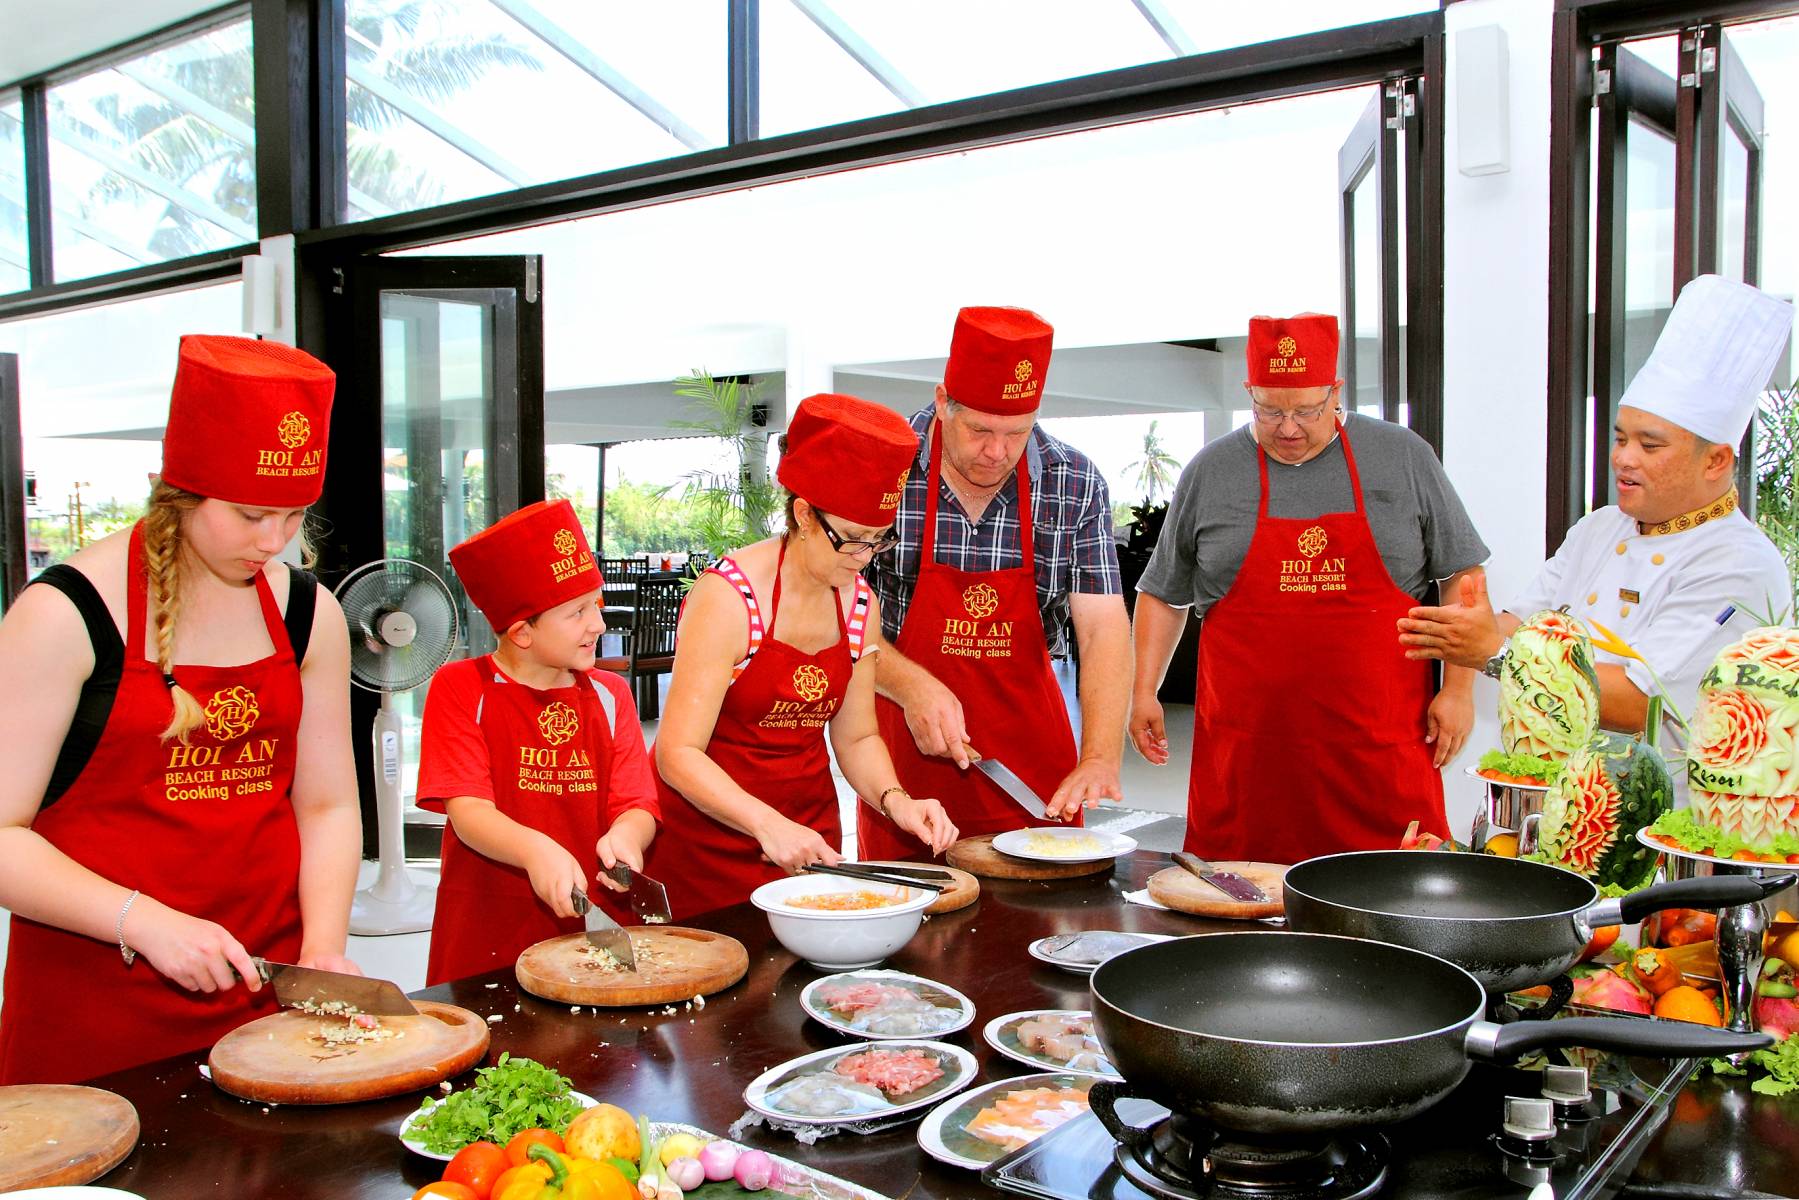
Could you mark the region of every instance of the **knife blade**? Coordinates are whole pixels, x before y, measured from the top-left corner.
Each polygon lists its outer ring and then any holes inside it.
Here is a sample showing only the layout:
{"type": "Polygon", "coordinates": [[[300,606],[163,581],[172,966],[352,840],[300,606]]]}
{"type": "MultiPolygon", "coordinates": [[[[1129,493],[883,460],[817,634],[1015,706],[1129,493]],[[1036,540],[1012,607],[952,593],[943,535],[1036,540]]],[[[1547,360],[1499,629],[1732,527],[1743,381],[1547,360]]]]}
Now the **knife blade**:
{"type": "Polygon", "coordinates": [[[589,943],[599,949],[610,953],[625,970],[634,971],[636,967],[630,935],[599,906],[592,903],[584,891],[577,888],[571,891],[571,898],[577,914],[585,921],[585,935],[589,943]]]}
{"type": "Polygon", "coordinates": [[[1040,820],[1048,820],[1046,805],[1023,780],[1001,762],[991,757],[981,757],[971,764],[996,784],[1008,796],[1032,816],[1040,820]]]}
{"type": "Polygon", "coordinates": [[[620,863],[601,872],[627,890],[627,896],[634,912],[646,924],[668,924],[673,918],[665,885],[620,863]]]}
{"type": "Polygon", "coordinates": [[[1265,903],[1269,898],[1258,886],[1244,876],[1235,873],[1215,870],[1210,863],[1187,852],[1177,851],[1172,856],[1175,863],[1232,899],[1242,902],[1265,903]]]}
{"type": "Polygon", "coordinates": [[[261,980],[273,985],[278,1003],[283,1007],[308,1009],[336,1002],[372,1016],[417,1016],[418,1010],[393,981],[305,967],[253,957],[261,980]]]}

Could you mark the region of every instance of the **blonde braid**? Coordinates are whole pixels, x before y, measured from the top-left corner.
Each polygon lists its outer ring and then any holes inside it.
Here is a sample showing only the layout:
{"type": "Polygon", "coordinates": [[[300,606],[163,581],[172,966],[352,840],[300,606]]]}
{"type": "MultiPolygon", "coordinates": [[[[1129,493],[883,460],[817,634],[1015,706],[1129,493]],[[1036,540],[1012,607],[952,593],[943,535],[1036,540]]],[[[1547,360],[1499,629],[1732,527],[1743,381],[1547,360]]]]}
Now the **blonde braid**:
{"type": "Polygon", "coordinates": [[[165,741],[176,737],[186,745],[189,732],[205,724],[205,712],[195,698],[175,681],[172,673],[174,640],[181,599],[178,588],[182,542],[182,517],[200,504],[203,498],[158,480],[153,486],[148,510],[142,522],[142,535],[157,650],[155,659],[168,682],[173,709],[170,723],[160,736],[165,741]]]}

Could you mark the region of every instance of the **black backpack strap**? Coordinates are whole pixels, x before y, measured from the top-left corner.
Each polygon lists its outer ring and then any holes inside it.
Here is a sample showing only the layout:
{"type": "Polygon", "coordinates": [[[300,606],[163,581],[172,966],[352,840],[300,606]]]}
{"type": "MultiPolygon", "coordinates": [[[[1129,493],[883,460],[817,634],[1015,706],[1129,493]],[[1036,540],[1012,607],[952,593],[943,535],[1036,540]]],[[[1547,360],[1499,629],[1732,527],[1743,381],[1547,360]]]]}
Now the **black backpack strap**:
{"type": "Polygon", "coordinates": [[[87,765],[105,730],[121,679],[125,649],[124,642],[103,599],[85,574],[65,564],[55,564],[42,571],[31,583],[42,583],[63,593],[75,606],[86,627],[95,660],[93,672],[83,683],[69,729],[60,748],[41,807],[47,807],[67,791],[87,765]]]}
{"type": "Polygon", "coordinates": [[[317,577],[310,572],[295,566],[289,566],[290,586],[284,622],[296,665],[303,665],[310,641],[316,605],[317,577]]]}

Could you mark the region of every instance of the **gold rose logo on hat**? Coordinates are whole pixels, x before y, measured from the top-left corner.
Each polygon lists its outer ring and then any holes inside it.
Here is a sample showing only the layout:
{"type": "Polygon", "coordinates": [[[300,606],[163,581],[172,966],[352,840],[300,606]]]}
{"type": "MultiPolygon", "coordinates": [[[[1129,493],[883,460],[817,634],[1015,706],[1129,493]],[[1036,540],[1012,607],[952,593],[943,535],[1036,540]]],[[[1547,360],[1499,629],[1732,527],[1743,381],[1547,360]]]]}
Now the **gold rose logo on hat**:
{"type": "Polygon", "coordinates": [[[1015,376],[1016,380],[1022,383],[1028,379],[1033,371],[1033,365],[1030,359],[1024,359],[1017,363],[1015,367],[1015,376]]]}
{"type": "Polygon", "coordinates": [[[205,706],[205,714],[209,733],[217,741],[228,741],[244,736],[253,728],[260,716],[256,694],[246,686],[238,685],[215,693],[205,706]]]}
{"type": "Polygon", "coordinates": [[[1328,538],[1325,530],[1319,526],[1312,526],[1303,531],[1299,537],[1297,545],[1300,553],[1309,558],[1316,556],[1324,550],[1328,543],[1328,538]]]}
{"type": "Polygon", "coordinates": [[[290,449],[296,449],[307,442],[311,435],[311,425],[309,419],[300,411],[290,411],[278,422],[277,435],[282,444],[290,449]]]}
{"type": "Polygon", "coordinates": [[[814,702],[824,697],[830,686],[829,676],[823,669],[811,664],[804,664],[796,668],[791,679],[796,693],[805,701],[814,702]]]}
{"type": "Polygon", "coordinates": [[[554,548],[559,555],[566,557],[573,554],[578,546],[574,533],[566,528],[557,531],[553,539],[554,548]]]}
{"type": "Polygon", "coordinates": [[[1298,348],[1296,340],[1291,336],[1284,336],[1278,340],[1276,349],[1278,356],[1289,357],[1295,354],[1298,348]]]}
{"type": "Polygon", "coordinates": [[[567,742],[579,732],[579,718],[575,710],[565,702],[554,701],[539,712],[537,722],[541,735],[550,746],[559,746],[567,742]]]}
{"type": "Polygon", "coordinates": [[[962,594],[962,601],[967,612],[971,618],[982,619],[990,616],[997,610],[999,599],[997,591],[983,582],[968,587],[962,594]]]}

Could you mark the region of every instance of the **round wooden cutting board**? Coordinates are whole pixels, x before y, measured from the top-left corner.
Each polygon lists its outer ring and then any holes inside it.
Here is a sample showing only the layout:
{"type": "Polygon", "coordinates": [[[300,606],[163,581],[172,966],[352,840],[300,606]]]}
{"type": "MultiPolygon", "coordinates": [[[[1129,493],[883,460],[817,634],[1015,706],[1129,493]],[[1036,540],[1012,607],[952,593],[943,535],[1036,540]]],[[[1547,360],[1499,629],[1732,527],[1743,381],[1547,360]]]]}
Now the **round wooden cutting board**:
{"type": "Polygon", "coordinates": [[[113,1168],[130,1154],[139,1139],[140,1125],[135,1108],[120,1095],[83,1085],[0,1085],[0,1192],[12,1192],[28,1188],[87,1184],[113,1168]]]}
{"type": "Polygon", "coordinates": [[[1052,862],[1021,858],[1005,854],[993,848],[994,833],[962,839],[952,845],[946,853],[946,860],[951,866],[981,877],[1001,879],[1042,880],[1080,877],[1110,871],[1116,862],[1115,857],[1083,862],[1052,862]]]}
{"type": "Polygon", "coordinates": [[[1284,913],[1284,879],[1288,866],[1267,863],[1239,861],[1214,861],[1211,865],[1219,870],[1242,875],[1270,897],[1266,903],[1241,902],[1233,900],[1220,891],[1177,866],[1162,869],[1149,878],[1148,889],[1151,898],[1169,908],[1196,915],[1230,919],[1259,919],[1280,916],[1284,913]]]}
{"type": "Polygon", "coordinates": [[[676,926],[644,926],[629,929],[639,969],[629,972],[604,970],[583,953],[585,934],[569,934],[539,942],[521,952],[514,971],[521,987],[539,997],[571,1004],[604,1007],[648,1006],[688,1000],[720,991],[739,981],[748,971],[748,956],[744,945],[731,937],[706,930],[676,926]]]}
{"type": "Polygon", "coordinates": [[[214,1046],[208,1061],[214,1083],[224,1091],[250,1101],[291,1104],[338,1104],[382,1098],[435,1085],[476,1065],[484,1058],[490,1041],[489,1026],[481,1016],[452,1004],[415,1000],[420,1016],[381,1017],[382,1027],[398,1030],[403,1036],[351,1046],[327,1047],[316,1039],[322,1022],[339,1020],[286,1010],[252,1021],[228,1034],[214,1046]]]}
{"type": "Polygon", "coordinates": [[[979,898],[980,886],[975,876],[966,871],[932,862],[911,862],[895,860],[882,861],[861,861],[857,865],[909,867],[947,871],[953,878],[950,886],[940,894],[935,901],[924,910],[927,915],[937,915],[960,910],[971,905],[979,898]]]}

